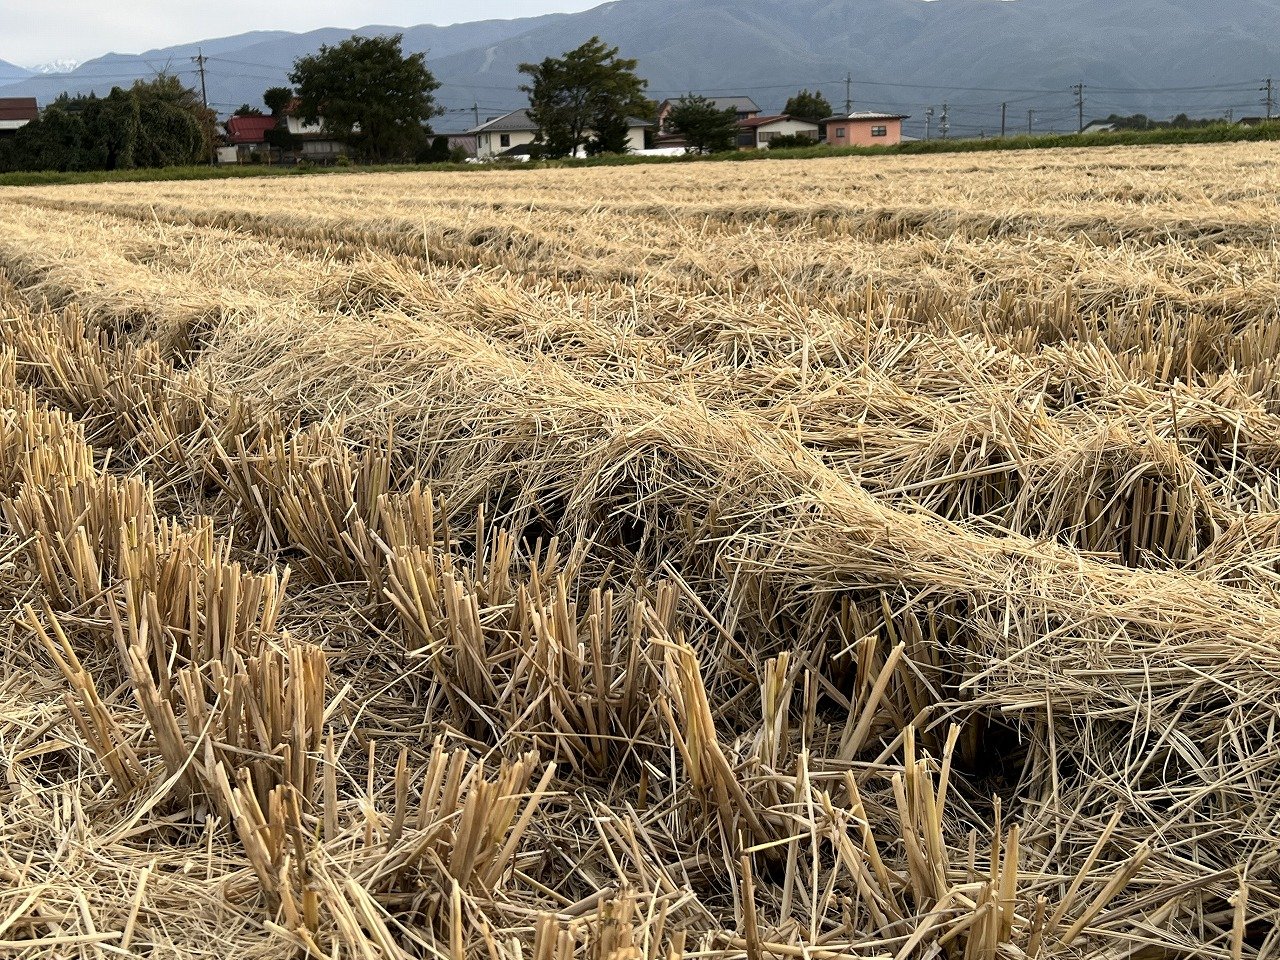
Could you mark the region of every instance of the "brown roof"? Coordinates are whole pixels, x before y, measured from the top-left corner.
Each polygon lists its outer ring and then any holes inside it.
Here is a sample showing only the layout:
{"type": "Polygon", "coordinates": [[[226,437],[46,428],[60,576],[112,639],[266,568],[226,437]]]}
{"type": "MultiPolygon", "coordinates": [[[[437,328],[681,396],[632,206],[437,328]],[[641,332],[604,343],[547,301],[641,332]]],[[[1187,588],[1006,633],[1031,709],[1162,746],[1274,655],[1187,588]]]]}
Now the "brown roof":
{"type": "Polygon", "coordinates": [[[266,132],[275,129],[277,122],[274,117],[266,116],[234,116],[226,122],[226,127],[229,138],[234,145],[264,143],[266,132]]]}
{"type": "Polygon", "coordinates": [[[755,128],[768,125],[775,122],[788,121],[794,121],[804,123],[808,123],[817,127],[817,121],[809,120],[786,114],[781,115],[761,116],[745,119],[738,122],[738,127],[749,128],[755,128]]]}
{"type": "Polygon", "coordinates": [[[0,121],[33,121],[38,119],[39,113],[37,102],[35,98],[0,98],[0,121]]]}

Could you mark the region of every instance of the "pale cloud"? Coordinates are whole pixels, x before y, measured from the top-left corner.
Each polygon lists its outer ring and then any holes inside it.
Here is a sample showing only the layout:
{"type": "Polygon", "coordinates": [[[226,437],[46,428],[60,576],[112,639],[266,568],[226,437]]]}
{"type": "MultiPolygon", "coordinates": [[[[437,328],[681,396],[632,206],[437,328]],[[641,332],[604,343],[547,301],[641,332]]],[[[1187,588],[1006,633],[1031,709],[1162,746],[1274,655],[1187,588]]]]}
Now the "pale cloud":
{"type": "Polygon", "coordinates": [[[589,9],[602,0],[471,0],[465,4],[443,0],[371,0],[364,2],[329,0],[223,0],[200,4],[155,0],[110,0],[94,3],[81,0],[0,0],[0,58],[23,66],[59,59],[87,60],[109,52],[138,53],[155,48],[259,30],[303,31],[325,27],[353,28],[372,24],[406,26],[426,23],[445,24],[486,19],[504,19],[589,9]]]}

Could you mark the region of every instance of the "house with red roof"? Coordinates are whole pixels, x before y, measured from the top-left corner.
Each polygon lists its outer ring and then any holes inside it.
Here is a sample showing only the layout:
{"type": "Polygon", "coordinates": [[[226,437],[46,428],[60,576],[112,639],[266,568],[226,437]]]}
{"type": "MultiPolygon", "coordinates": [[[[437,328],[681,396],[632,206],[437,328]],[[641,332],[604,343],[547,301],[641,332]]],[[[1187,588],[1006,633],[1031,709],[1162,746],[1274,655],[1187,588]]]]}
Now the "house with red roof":
{"type": "Polygon", "coordinates": [[[277,118],[269,116],[233,116],[224,123],[229,146],[226,151],[221,153],[220,158],[223,162],[254,162],[255,156],[269,162],[273,157],[273,147],[267,142],[267,134],[277,127],[277,118]]]}
{"type": "Polygon", "coordinates": [[[39,118],[39,108],[35,98],[0,98],[0,137],[10,137],[16,135],[17,131],[31,122],[39,118]]]}

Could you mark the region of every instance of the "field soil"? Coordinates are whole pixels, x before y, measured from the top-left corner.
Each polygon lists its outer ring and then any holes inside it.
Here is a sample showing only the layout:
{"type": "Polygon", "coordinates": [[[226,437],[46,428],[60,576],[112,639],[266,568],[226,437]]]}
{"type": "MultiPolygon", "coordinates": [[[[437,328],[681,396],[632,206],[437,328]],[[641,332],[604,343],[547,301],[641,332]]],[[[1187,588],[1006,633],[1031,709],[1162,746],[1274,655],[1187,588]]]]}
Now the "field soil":
{"type": "Polygon", "coordinates": [[[43,957],[843,960],[847,958],[1278,958],[1280,948],[1280,148],[1271,143],[725,164],[0,188],[0,903],[0,956],[43,957]]]}

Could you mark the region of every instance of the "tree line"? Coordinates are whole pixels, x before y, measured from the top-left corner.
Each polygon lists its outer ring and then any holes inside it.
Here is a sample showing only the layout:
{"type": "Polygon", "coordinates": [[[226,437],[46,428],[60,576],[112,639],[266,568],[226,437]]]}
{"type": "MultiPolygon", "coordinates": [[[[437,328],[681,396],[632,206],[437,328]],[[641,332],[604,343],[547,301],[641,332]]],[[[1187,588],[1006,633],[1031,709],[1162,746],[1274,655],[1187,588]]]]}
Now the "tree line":
{"type": "MultiPolygon", "coordinates": [[[[401,35],[382,37],[353,37],[296,60],[288,77],[293,87],[274,87],[264,92],[263,103],[279,123],[266,136],[268,146],[287,152],[300,150],[301,142],[284,121],[289,112],[308,125],[323,123],[325,134],[343,143],[354,158],[372,163],[454,160],[446,137],[434,136],[429,121],[443,112],[434,95],[439,86],[422,53],[404,54],[401,35]]],[[[0,141],[0,171],[86,171],[193,165],[209,161],[220,142],[216,115],[178,77],[163,74],[101,97],[62,95],[13,136],[0,141]]],[[[565,55],[519,65],[531,117],[538,127],[537,153],[550,158],[626,152],[632,118],[652,121],[656,106],[646,95],[647,81],[637,75],[637,60],[620,57],[618,49],[595,37],[565,55]]],[[[691,152],[709,153],[736,148],[739,124],[734,109],[718,110],[709,99],[691,94],[679,99],[668,116],[668,132],[683,136],[691,152]]],[[[802,90],[787,103],[785,113],[816,121],[830,115],[831,106],[820,94],[802,90]]],[[[260,108],[245,103],[236,114],[264,115],[260,108]]]]}
{"type": "Polygon", "coordinates": [[[60,95],[38,118],[0,142],[0,171],[52,170],[62,172],[190,165],[208,160],[216,138],[216,115],[205,107],[196,93],[183,85],[177,77],[162,74],[151,80],[138,80],[128,90],[117,87],[104,97],[60,95]]]}

